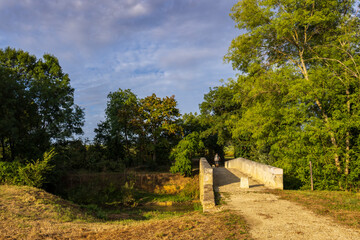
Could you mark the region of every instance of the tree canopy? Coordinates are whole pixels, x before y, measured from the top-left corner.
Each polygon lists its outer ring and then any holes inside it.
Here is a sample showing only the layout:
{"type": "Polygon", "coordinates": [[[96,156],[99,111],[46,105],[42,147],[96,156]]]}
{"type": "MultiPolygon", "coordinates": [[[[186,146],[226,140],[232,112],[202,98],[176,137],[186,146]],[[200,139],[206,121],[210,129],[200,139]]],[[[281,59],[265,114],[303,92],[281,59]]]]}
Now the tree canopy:
{"type": "Polygon", "coordinates": [[[84,115],[83,110],[74,103],[74,90],[70,85],[70,79],[68,75],[63,72],[57,58],[49,54],[45,54],[42,59],[38,59],[34,56],[22,50],[17,50],[10,48],[0,49],[0,76],[1,80],[0,93],[1,104],[0,109],[0,136],[3,160],[13,159],[16,157],[33,159],[42,155],[49,147],[52,141],[62,140],[70,137],[74,134],[81,134],[82,130],[84,115]]]}
{"type": "Polygon", "coordinates": [[[259,0],[243,0],[235,4],[230,15],[242,33],[233,40],[224,59],[241,72],[238,78],[210,91],[202,105],[203,113],[210,114],[213,128],[226,139],[231,140],[245,157],[284,168],[286,176],[290,176],[304,186],[309,186],[309,160],[314,163],[317,188],[327,188],[350,189],[359,187],[360,166],[359,151],[359,101],[360,97],[359,80],[359,19],[355,1],[303,1],[281,0],[277,1],[259,0]],[[225,128],[229,135],[223,135],[225,128]]]}
{"type": "Polygon", "coordinates": [[[168,157],[171,149],[177,141],[180,136],[181,128],[178,123],[178,119],[180,115],[174,96],[168,97],[160,98],[153,94],[140,100],[130,89],[124,90],[121,89],[108,95],[108,102],[106,110],[106,120],[98,125],[98,129],[95,129],[97,141],[105,146],[110,154],[109,158],[120,160],[127,166],[141,164],[142,162],[150,165],[169,164],[168,157]],[[163,153],[160,159],[157,157],[159,153],[163,153]]]}

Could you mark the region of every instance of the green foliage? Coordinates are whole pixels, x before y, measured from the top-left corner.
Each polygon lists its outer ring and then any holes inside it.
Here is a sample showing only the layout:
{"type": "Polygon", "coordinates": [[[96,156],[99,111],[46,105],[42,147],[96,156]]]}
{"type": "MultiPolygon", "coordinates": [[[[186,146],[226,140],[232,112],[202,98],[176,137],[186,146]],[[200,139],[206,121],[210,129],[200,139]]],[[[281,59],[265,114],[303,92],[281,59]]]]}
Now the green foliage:
{"type": "Polygon", "coordinates": [[[95,139],[96,143],[106,146],[106,154],[108,159],[114,159],[114,161],[122,161],[123,164],[130,165],[129,161],[133,158],[131,151],[132,147],[136,141],[135,134],[136,134],[138,117],[138,100],[135,94],[128,89],[124,90],[120,89],[118,91],[109,93],[107,107],[105,111],[106,115],[106,121],[98,124],[98,128],[95,130],[96,134],[95,139]]]}
{"type": "MultiPolygon", "coordinates": [[[[178,123],[178,117],[180,117],[180,113],[177,107],[177,103],[175,99],[175,96],[160,98],[153,94],[140,100],[140,106],[139,110],[141,118],[141,123],[144,129],[144,135],[149,135],[150,145],[150,153],[152,153],[152,164],[157,164],[159,160],[157,155],[158,149],[158,143],[165,139],[161,135],[170,136],[179,133],[181,129],[178,123]]],[[[171,149],[170,145],[167,149],[171,149]]]]}
{"type": "Polygon", "coordinates": [[[19,182],[18,175],[18,169],[22,167],[21,163],[19,161],[16,161],[12,162],[0,162],[0,183],[15,185],[19,182]]]}
{"type": "Polygon", "coordinates": [[[45,152],[42,160],[38,159],[36,161],[26,164],[23,168],[19,168],[18,171],[19,178],[20,182],[19,181],[20,184],[40,188],[46,181],[46,177],[45,179],[46,174],[49,174],[53,168],[50,164],[51,159],[52,160],[56,153],[55,153],[54,149],[53,149],[48,152],[45,152]]]}
{"type": "Polygon", "coordinates": [[[97,172],[104,172],[108,171],[117,172],[122,171],[125,167],[123,162],[109,157],[104,147],[98,144],[87,145],[80,140],[73,140],[71,141],[66,141],[60,142],[55,145],[56,149],[57,155],[54,160],[56,167],[56,171],[65,173],[69,171],[76,171],[81,170],[97,172]]]}
{"type": "Polygon", "coordinates": [[[200,196],[199,188],[198,184],[188,183],[187,183],[184,188],[184,190],[183,188],[179,194],[182,197],[187,198],[191,200],[198,200],[200,196]]]}
{"type": "Polygon", "coordinates": [[[175,173],[179,173],[185,176],[190,176],[192,168],[191,159],[204,148],[204,144],[201,140],[200,135],[198,132],[193,132],[182,139],[174,149],[171,154],[171,158],[175,161],[170,169],[170,172],[175,173]]]}
{"type": "Polygon", "coordinates": [[[20,161],[8,162],[0,162],[0,182],[10,184],[20,185],[24,185],[41,188],[43,184],[47,182],[47,177],[50,172],[54,169],[50,162],[56,154],[53,148],[48,152],[44,152],[42,160],[38,159],[35,161],[30,162],[26,164],[21,164],[20,161]]]}
{"type": "Polygon", "coordinates": [[[0,98],[1,102],[0,111],[0,147],[2,151],[2,161],[14,161],[17,156],[23,159],[32,159],[40,157],[43,152],[50,147],[51,142],[63,139],[70,137],[74,134],[81,134],[82,130],[84,115],[82,109],[74,104],[74,90],[70,85],[70,80],[68,75],[63,72],[57,58],[46,53],[41,60],[26,52],[10,48],[0,49],[0,98]]]}

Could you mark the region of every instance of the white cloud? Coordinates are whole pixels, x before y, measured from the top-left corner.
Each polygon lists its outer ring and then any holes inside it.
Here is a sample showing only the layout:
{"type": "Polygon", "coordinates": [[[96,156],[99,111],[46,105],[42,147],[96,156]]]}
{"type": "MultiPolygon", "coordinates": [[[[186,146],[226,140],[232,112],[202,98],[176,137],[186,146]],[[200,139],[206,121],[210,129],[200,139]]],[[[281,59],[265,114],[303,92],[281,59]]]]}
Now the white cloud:
{"type": "Polygon", "coordinates": [[[139,3],[130,8],[129,12],[130,14],[130,16],[136,16],[134,17],[145,15],[148,11],[148,10],[144,5],[144,4],[139,3]]]}

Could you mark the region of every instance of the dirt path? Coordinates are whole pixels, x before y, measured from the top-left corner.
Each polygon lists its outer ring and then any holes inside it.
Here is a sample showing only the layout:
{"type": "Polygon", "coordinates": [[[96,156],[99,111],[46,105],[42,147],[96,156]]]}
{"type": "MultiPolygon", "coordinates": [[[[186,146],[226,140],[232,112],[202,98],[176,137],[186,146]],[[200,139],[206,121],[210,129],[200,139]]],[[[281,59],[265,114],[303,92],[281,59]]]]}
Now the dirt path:
{"type": "Polygon", "coordinates": [[[229,209],[235,211],[239,211],[245,218],[250,226],[250,233],[254,239],[311,239],[322,240],[327,239],[331,240],[340,239],[349,239],[360,240],[360,232],[334,223],[330,218],[319,216],[301,206],[286,200],[281,200],[275,195],[261,192],[266,188],[254,180],[249,179],[250,188],[246,190],[240,188],[240,179],[243,174],[236,169],[215,168],[214,171],[214,181],[215,191],[219,192],[225,200],[226,204],[222,205],[220,209],[229,209]]]}

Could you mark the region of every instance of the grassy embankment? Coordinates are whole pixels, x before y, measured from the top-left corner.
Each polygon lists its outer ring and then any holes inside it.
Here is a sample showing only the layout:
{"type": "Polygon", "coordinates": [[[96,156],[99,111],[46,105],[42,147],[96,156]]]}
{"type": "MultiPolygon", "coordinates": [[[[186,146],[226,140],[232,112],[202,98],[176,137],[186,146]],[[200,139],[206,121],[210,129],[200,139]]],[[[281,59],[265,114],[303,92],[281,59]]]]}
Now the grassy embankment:
{"type": "Polygon", "coordinates": [[[336,191],[307,191],[291,190],[287,190],[281,191],[277,190],[272,192],[278,195],[283,199],[286,199],[300,204],[311,210],[316,214],[327,216],[333,218],[336,222],[359,229],[360,229],[360,193],[356,193],[336,191]]]}
{"type": "MultiPolygon", "coordinates": [[[[203,213],[199,210],[188,209],[187,211],[162,211],[143,208],[149,204],[165,202],[166,204],[185,200],[184,196],[175,197],[178,194],[167,194],[163,188],[175,189],[166,185],[158,187],[158,192],[135,191],[136,195],[131,195],[135,200],[131,206],[103,205],[89,204],[81,206],[62,199],[37,188],[0,185],[0,239],[85,239],[215,239],[250,239],[247,226],[242,217],[231,212],[209,213],[203,213]]],[[[187,186],[197,185],[197,179],[191,179],[187,186]]]]}

